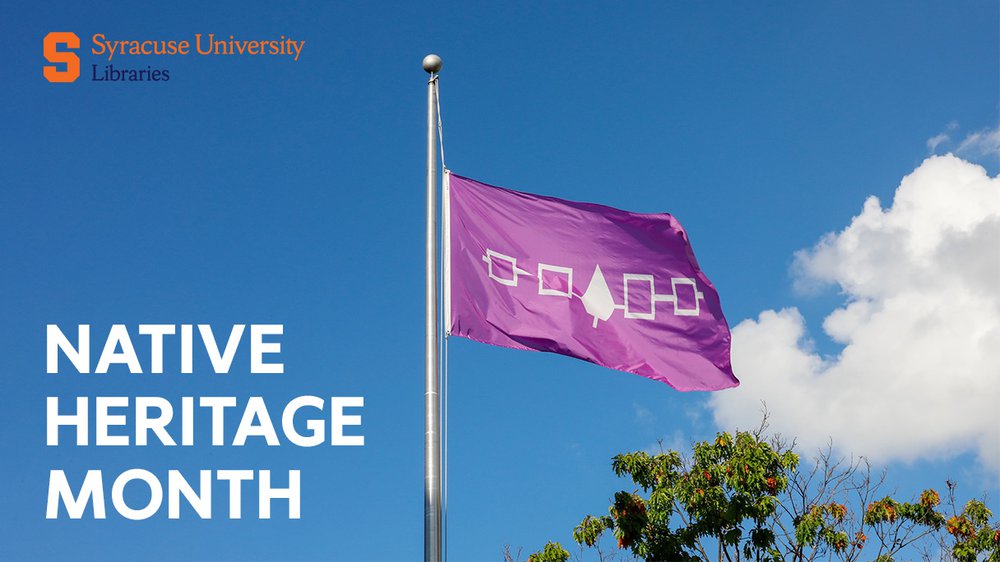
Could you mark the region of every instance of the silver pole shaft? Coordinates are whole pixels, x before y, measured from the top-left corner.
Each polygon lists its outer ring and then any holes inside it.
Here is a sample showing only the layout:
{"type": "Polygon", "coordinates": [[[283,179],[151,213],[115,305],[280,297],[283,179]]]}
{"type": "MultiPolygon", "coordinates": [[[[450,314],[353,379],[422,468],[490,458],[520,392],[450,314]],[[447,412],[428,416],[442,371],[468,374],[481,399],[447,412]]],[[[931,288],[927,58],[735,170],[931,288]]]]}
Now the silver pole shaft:
{"type": "Polygon", "coordinates": [[[436,105],[435,92],[436,73],[440,68],[440,59],[433,55],[424,58],[424,69],[432,75],[428,83],[427,128],[426,229],[425,348],[425,447],[424,558],[426,562],[440,562],[442,558],[441,507],[441,439],[440,430],[439,371],[438,280],[437,195],[436,105]]]}

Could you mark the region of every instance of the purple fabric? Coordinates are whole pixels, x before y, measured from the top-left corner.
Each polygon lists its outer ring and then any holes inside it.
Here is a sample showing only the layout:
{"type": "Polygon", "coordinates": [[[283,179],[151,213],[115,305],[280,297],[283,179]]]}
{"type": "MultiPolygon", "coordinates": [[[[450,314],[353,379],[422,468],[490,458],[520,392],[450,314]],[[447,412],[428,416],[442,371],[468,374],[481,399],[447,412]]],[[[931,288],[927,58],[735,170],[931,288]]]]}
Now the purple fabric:
{"type": "Polygon", "coordinates": [[[449,333],[493,345],[563,354],[667,383],[676,390],[718,390],[738,386],[730,361],[730,334],[716,291],[698,265],[681,224],[669,214],[637,214],[600,205],[574,202],[498,188],[450,173],[449,190],[450,296],[449,333]]]}

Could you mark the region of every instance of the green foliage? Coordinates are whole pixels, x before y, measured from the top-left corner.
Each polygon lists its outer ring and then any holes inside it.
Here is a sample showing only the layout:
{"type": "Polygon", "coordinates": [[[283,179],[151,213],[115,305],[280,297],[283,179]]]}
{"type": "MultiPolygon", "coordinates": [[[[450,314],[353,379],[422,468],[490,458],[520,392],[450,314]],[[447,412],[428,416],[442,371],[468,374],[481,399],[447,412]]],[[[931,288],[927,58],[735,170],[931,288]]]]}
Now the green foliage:
{"type": "Polygon", "coordinates": [[[594,517],[588,515],[575,529],[573,535],[574,540],[579,544],[585,545],[592,548],[597,542],[603,532],[607,529],[614,527],[614,523],[612,518],[607,516],[603,517],[594,517]]]}
{"type": "Polygon", "coordinates": [[[775,547],[775,534],[765,523],[774,515],[778,504],[776,498],[788,486],[788,473],[797,467],[799,457],[789,451],[779,452],[747,431],[734,434],[719,433],[715,441],[695,444],[692,462],[686,464],[678,452],[670,451],[656,455],[640,452],[616,455],[611,466],[618,476],[628,477],[649,496],[646,500],[636,492],[621,491],[615,494],[608,516],[587,516],[574,530],[574,541],[592,548],[606,530],[611,530],[619,547],[638,557],[650,560],[698,560],[698,541],[708,536],[720,542],[727,551],[743,551],[747,557],[780,558],[775,547]]]}
{"type": "MultiPolygon", "coordinates": [[[[614,474],[630,479],[637,489],[616,492],[605,516],[587,515],[574,530],[573,539],[584,547],[600,549],[600,539],[610,531],[619,549],[643,560],[701,561],[714,560],[736,562],[742,560],[795,561],[815,558],[850,561],[862,559],[891,562],[909,545],[936,537],[956,562],[1000,562],[1000,530],[990,523],[993,514],[980,500],[969,501],[961,511],[948,518],[941,512],[941,496],[933,489],[924,490],[914,502],[903,502],[890,496],[874,500],[881,481],[873,483],[860,462],[846,465],[821,454],[816,466],[800,474],[798,455],[777,440],[764,441],[763,427],[755,432],[718,433],[714,441],[694,444],[690,459],[673,450],[653,455],[641,451],[616,455],[611,461],[614,474]]],[[[558,543],[550,543],[529,558],[529,562],[565,562],[570,556],[558,543]]],[[[949,500],[954,513],[953,483],[949,482],[949,500]]]]}
{"type": "Polygon", "coordinates": [[[954,538],[954,544],[952,548],[952,555],[957,562],[976,562],[981,554],[988,554],[987,561],[994,562],[1000,562],[1000,528],[995,529],[990,526],[989,520],[992,516],[992,512],[980,500],[970,500],[965,506],[962,512],[948,519],[945,523],[947,533],[954,538]]]}
{"type": "Polygon", "coordinates": [[[543,550],[529,556],[528,562],[567,562],[570,556],[569,552],[564,549],[559,542],[550,542],[545,545],[543,550]]]}
{"type": "Polygon", "coordinates": [[[832,548],[835,553],[843,553],[850,548],[862,548],[866,539],[865,535],[860,533],[856,535],[853,542],[846,532],[842,530],[844,520],[848,513],[848,509],[846,505],[840,503],[830,502],[832,503],[815,505],[809,511],[798,518],[798,522],[795,526],[795,538],[798,544],[804,546],[813,546],[824,544],[832,548]]]}

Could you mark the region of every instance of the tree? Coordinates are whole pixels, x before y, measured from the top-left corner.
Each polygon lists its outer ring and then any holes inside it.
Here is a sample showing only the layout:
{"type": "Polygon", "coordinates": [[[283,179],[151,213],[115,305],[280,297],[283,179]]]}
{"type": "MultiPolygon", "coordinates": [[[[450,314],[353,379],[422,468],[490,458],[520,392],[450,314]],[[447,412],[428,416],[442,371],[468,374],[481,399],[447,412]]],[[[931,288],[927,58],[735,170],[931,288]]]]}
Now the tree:
{"type": "MultiPolygon", "coordinates": [[[[919,552],[926,561],[935,557],[948,562],[1000,561],[1000,530],[991,512],[981,500],[970,500],[960,511],[956,507],[953,482],[947,482],[949,514],[941,511],[940,495],[930,488],[908,503],[883,493],[885,472],[875,478],[866,459],[836,458],[830,445],[806,467],[801,467],[793,445],[778,436],[766,438],[766,414],[760,427],[753,431],[719,432],[713,442],[695,443],[689,459],[673,449],[652,455],[642,451],[615,455],[611,467],[618,476],[630,478],[636,489],[616,492],[606,515],[585,517],[573,532],[573,538],[582,548],[599,549],[601,538],[611,532],[621,552],[642,560],[697,561],[786,561],[839,560],[847,562],[865,559],[889,562],[902,555],[919,552]]],[[[528,558],[531,562],[566,561],[571,555],[556,542],[528,558]]],[[[604,551],[596,550],[599,560],[610,559],[604,551]]]]}

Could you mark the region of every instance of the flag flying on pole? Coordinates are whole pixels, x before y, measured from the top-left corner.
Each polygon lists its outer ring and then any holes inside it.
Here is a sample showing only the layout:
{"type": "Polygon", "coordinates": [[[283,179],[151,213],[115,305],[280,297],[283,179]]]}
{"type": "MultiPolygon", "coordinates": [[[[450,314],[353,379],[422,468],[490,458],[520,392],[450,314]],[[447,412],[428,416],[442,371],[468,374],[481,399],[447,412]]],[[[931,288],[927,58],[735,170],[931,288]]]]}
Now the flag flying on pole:
{"type": "Polygon", "coordinates": [[[682,225],[670,214],[638,214],[595,204],[575,202],[499,188],[445,172],[445,316],[449,334],[510,348],[558,353],[667,383],[677,390],[718,390],[738,386],[730,361],[730,332],[716,291],[698,265],[682,225]]]}

